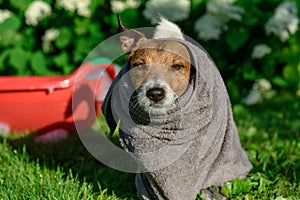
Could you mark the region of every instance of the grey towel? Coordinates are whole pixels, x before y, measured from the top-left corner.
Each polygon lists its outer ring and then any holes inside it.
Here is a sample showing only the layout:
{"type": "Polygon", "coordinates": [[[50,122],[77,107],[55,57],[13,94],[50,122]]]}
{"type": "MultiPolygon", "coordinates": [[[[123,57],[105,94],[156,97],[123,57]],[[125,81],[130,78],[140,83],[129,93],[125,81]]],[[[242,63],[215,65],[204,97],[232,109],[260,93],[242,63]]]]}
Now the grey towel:
{"type": "Polygon", "coordinates": [[[136,180],[136,184],[139,195],[142,199],[194,200],[198,192],[213,185],[221,186],[225,183],[238,177],[243,179],[253,167],[241,146],[236,126],[233,119],[230,101],[223,81],[216,67],[205,51],[199,47],[187,41],[175,39],[187,47],[191,55],[193,67],[197,70],[195,76],[186,92],[177,99],[175,107],[166,116],[150,116],[146,113],[141,112],[138,108],[130,109],[132,98],[136,89],[132,87],[128,73],[129,67],[128,63],[123,68],[109,90],[102,108],[112,132],[116,126],[116,121],[121,120],[119,133],[121,144],[126,151],[131,153],[140,167],[136,180]]]}

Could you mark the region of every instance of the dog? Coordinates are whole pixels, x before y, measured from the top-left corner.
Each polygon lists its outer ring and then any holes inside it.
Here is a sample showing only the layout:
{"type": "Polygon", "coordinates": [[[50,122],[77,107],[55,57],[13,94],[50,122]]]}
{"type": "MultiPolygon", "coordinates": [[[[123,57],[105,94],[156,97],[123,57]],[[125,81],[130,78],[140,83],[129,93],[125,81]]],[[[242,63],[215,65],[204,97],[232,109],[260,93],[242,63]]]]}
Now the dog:
{"type": "Polygon", "coordinates": [[[193,71],[191,65],[189,53],[186,47],[179,42],[172,40],[156,40],[160,37],[165,37],[167,32],[168,33],[167,37],[184,38],[178,27],[163,18],[157,31],[154,34],[154,39],[148,39],[143,34],[133,30],[127,30],[119,19],[120,30],[125,33],[120,38],[122,49],[130,63],[131,68],[130,72],[133,84],[135,88],[138,88],[137,92],[137,96],[135,104],[141,106],[145,111],[151,115],[161,115],[166,114],[168,110],[174,106],[176,98],[182,95],[189,85],[193,71]]]}
{"type": "Polygon", "coordinates": [[[163,18],[155,29],[153,38],[149,38],[139,31],[132,29],[127,29],[118,17],[120,32],[120,46],[127,59],[126,63],[111,86],[102,105],[102,111],[112,132],[116,129],[118,120],[120,123],[119,136],[122,147],[133,156],[139,167],[136,179],[137,194],[140,199],[147,200],[155,199],[162,200],[194,200],[200,190],[203,198],[210,199],[226,199],[219,192],[218,187],[235,178],[244,178],[252,168],[247,156],[241,146],[235,123],[233,119],[230,101],[222,78],[212,60],[202,48],[186,40],[182,32],[178,26],[163,18]]]}

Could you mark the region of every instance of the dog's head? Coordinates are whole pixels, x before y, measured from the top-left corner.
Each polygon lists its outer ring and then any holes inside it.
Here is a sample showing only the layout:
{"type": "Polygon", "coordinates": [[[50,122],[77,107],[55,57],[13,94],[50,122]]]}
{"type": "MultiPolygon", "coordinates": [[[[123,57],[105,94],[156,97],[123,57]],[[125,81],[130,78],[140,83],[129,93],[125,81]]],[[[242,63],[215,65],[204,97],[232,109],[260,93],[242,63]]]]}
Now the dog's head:
{"type": "Polygon", "coordinates": [[[137,97],[136,102],[148,112],[154,114],[159,114],[166,113],[166,111],[174,106],[176,98],[182,95],[189,85],[191,74],[191,65],[189,52],[185,46],[176,40],[160,40],[147,38],[141,33],[135,30],[129,30],[123,26],[119,19],[119,25],[122,32],[120,39],[122,49],[130,63],[131,70],[130,71],[130,76],[133,84],[137,90],[137,97]]]}

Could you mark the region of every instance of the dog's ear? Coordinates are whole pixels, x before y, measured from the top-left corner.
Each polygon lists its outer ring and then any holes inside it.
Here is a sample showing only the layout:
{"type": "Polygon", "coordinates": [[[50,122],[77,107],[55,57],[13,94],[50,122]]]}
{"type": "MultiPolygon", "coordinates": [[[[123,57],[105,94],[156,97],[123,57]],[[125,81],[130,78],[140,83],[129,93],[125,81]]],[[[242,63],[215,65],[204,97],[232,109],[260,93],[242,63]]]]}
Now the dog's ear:
{"type": "Polygon", "coordinates": [[[145,38],[144,34],[132,29],[128,29],[125,27],[124,26],[121,21],[119,15],[117,16],[118,18],[119,29],[121,33],[121,34],[120,38],[122,51],[128,56],[132,49],[135,47],[137,43],[140,39],[145,38]]]}

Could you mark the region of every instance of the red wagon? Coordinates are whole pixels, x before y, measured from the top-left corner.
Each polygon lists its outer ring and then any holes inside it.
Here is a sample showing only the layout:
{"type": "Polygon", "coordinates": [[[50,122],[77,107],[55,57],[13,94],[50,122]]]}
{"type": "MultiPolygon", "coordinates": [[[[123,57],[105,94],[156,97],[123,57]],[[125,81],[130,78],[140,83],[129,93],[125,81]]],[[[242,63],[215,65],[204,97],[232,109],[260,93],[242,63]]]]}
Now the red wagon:
{"type": "Polygon", "coordinates": [[[101,103],[112,81],[115,77],[115,70],[109,59],[99,58],[85,63],[70,75],[66,76],[27,76],[23,77],[17,76],[0,76],[0,134],[5,134],[22,132],[26,131],[42,133],[59,133],[73,131],[79,128],[88,128],[93,124],[100,113],[101,103]]]}

